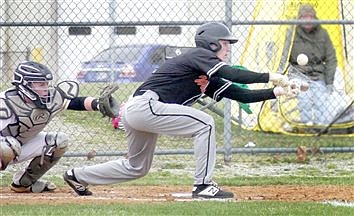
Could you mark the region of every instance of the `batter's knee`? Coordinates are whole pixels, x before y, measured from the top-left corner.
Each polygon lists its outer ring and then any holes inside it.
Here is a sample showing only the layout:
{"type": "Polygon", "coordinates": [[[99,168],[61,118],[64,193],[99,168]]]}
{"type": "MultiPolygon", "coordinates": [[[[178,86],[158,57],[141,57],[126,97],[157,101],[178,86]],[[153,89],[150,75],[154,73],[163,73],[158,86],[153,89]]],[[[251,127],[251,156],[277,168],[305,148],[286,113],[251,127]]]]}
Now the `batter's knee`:
{"type": "Polygon", "coordinates": [[[214,128],[215,126],[215,122],[213,117],[209,115],[207,119],[206,118],[206,122],[210,127],[214,128]]]}
{"type": "Polygon", "coordinates": [[[134,178],[139,178],[143,177],[147,175],[150,169],[150,166],[146,165],[148,164],[143,164],[143,165],[136,167],[132,167],[130,168],[132,175],[133,173],[134,178]]]}
{"type": "Polygon", "coordinates": [[[198,129],[197,134],[201,134],[208,133],[215,131],[215,127],[214,118],[212,116],[208,115],[206,115],[208,116],[204,118],[203,121],[204,124],[198,129]]]}

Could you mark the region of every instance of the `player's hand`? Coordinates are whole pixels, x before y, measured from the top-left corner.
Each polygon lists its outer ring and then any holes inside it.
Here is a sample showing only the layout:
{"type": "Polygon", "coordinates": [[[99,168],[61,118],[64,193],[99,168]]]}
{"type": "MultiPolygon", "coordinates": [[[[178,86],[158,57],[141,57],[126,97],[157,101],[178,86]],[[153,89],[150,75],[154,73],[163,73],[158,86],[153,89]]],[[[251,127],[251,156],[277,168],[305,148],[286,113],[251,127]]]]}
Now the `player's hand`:
{"type": "Polygon", "coordinates": [[[276,97],[282,96],[291,97],[289,98],[296,97],[300,92],[300,88],[296,85],[291,85],[287,87],[277,86],[273,89],[273,92],[276,97]]]}
{"type": "Polygon", "coordinates": [[[287,76],[281,74],[275,73],[269,73],[269,81],[273,83],[273,85],[277,86],[286,87],[290,85],[289,80],[287,76]]]}
{"type": "Polygon", "coordinates": [[[199,79],[195,79],[194,81],[200,88],[202,93],[204,93],[206,90],[206,88],[209,82],[207,76],[203,75],[201,75],[200,74],[199,79]]]}

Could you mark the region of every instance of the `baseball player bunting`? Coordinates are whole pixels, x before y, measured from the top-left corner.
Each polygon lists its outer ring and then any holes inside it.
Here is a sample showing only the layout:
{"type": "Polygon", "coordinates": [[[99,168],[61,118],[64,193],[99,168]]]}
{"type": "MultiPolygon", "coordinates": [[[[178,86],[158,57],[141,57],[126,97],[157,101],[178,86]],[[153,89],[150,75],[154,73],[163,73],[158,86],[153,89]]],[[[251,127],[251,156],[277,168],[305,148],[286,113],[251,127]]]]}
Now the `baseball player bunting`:
{"type": "Polygon", "coordinates": [[[215,184],[212,179],[216,160],[216,150],[215,127],[213,117],[206,113],[190,106],[204,94],[218,101],[224,97],[246,103],[261,101],[274,98],[285,93],[280,91],[275,95],[274,88],[253,90],[242,88],[231,83],[235,82],[247,84],[252,83],[266,83],[270,81],[281,81],[286,79],[281,74],[271,78],[268,73],[258,73],[242,69],[233,68],[225,63],[231,45],[237,42],[236,38],[232,36],[230,31],[223,23],[211,22],[201,25],[198,29],[195,36],[196,47],[176,57],[167,60],[151,77],[138,87],[133,96],[124,106],[121,118],[127,133],[128,151],[127,157],[100,164],[84,167],[78,167],[64,174],[64,178],[79,195],[86,195],[86,193],[80,194],[75,188],[73,182],[84,185],[87,189],[87,185],[113,184],[133,180],[145,176],[151,167],[155,148],[160,134],[167,135],[194,137],[194,147],[196,162],[194,180],[193,198],[218,198],[227,199],[235,197],[233,193],[223,190],[215,184]]]}

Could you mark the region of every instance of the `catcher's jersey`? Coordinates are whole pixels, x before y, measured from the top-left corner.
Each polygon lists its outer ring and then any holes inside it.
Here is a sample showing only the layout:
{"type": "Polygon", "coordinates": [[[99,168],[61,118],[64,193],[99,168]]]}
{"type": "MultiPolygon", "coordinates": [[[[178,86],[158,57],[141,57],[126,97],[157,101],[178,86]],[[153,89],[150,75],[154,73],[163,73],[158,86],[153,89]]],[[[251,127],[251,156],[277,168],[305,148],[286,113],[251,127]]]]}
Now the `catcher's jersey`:
{"type": "Polygon", "coordinates": [[[0,102],[1,106],[0,115],[1,130],[0,135],[3,136],[11,136],[15,138],[22,144],[26,143],[29,140],[38,134],[52,119],[56,115],[65,108],[68,101],[65,97],[65,93],[62,91],[55,88],[53,92],[53,100],[47,109],[43,109],[37,108],[32,104],[26,103],[15,88],[12,88],[0,94],[0,102]]]}
{"type": "Polygon", "coordinates": [[[221,61],[215,54],[215,53],[209,50],[201,48],[194,48],[181,55],[168,60],[146,81],[140,86],[134,94],[134,96],[143,94],[146,90],[151,90],[157,93],[161,102],[189,105],[196,101],[202,94],[199,86],[194,83],[194,80],[199,78],[200,75],[212,76],[218,69],[227,64],[221,61]]]}

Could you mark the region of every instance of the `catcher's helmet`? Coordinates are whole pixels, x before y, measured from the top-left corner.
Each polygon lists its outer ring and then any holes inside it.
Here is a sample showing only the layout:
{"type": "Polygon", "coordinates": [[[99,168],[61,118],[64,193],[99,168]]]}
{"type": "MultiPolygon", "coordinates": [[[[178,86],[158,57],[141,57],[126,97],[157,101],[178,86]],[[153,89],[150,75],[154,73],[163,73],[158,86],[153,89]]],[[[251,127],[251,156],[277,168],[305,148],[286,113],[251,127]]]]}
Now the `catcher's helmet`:
{"type": "Polygon", "coordinates": [[[236,43],[238,40],[231,33],[227,26],[221,23],[217,22],[210,22],[202,25],[198,28],[195,37],[195,42],[197,47],[200,47],[216,52],[221,49],[221,44],[220,46],[219,40],[225,40],[230,41],[231,44],[236,43]]]}
{"type": "Polygon", "coordinates": [[[14,75],[13,79],[12,84],[16,86],[17,90],[30,99],[37,107],[42,108],[47,108],[48,103],[51,103],[53,94],[50,92],[53,88],[48,85],[45,89],[37,89],[32,86],[33,83],[40,82],[46,82],[48,83],[53,80],[52,72],[45,66],[39,63],[31,61],[26,61],[19,64],[16,69],[14,75]],[[47,91],[47,95],[42,95],[38,94],[37,90],[43,90],[47,91]]]}

